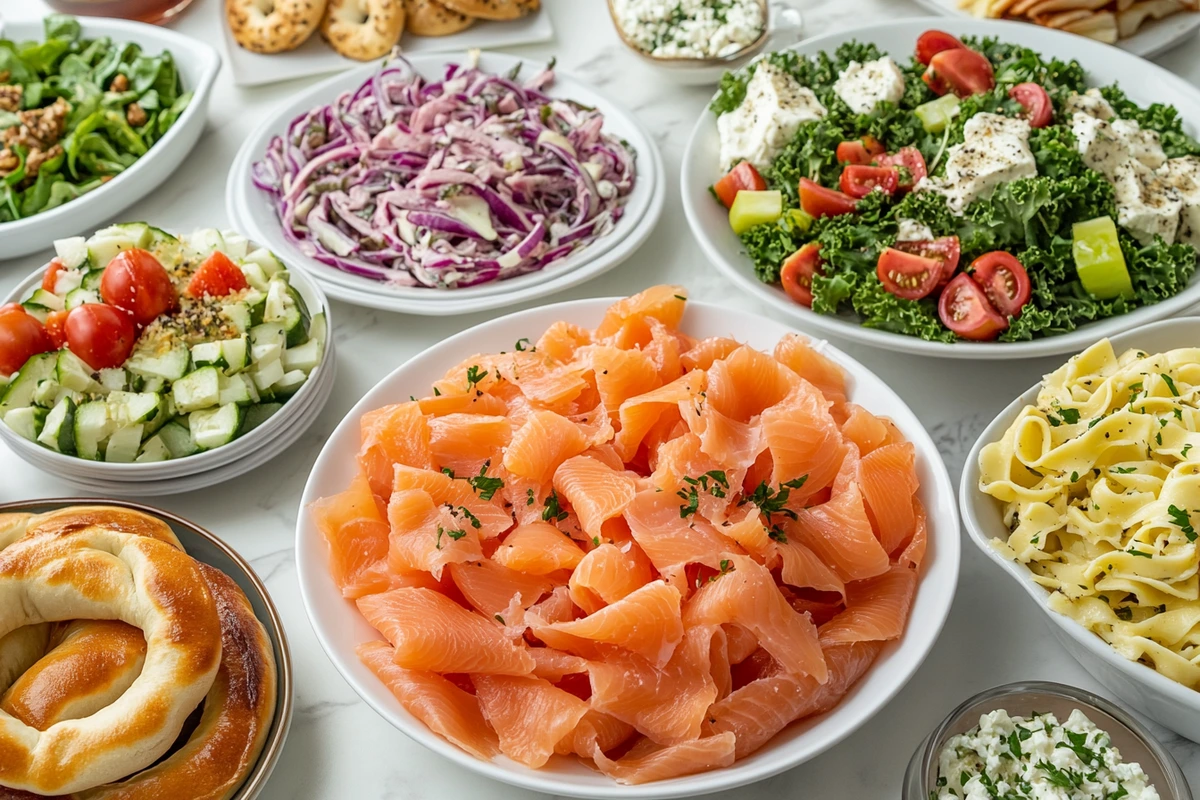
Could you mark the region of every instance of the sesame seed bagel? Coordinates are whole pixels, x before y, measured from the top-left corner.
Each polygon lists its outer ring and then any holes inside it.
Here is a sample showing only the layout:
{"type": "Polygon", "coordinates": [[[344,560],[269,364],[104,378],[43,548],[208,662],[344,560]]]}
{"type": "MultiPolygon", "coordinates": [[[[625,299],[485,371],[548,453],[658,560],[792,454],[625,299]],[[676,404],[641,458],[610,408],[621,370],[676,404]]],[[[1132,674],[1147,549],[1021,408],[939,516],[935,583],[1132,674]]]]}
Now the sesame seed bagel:
{"type": "Polygon", "coordinates": [[[365,61],[386,56],[396,44],[405,28],[406,16],[404,0],[329,0],[325,15],[321,22],[321,33],[339,54],[352,59],[365,61]]]}
{"type": "Polygon", "coordinates": [[[225,0],[226,19],[234,38],[240,46],[253,52],[268,54],[293,50],[305,42],[317,28],[325,11],[325,0],[225,0]]]}
{"type": "Polygon", "coordinates": [[[176,547],[157,539],[91,526],[77,532],[26,536],[0,551],[0,636],[27,626],[66,620],[118,620],[142,630],[146,646],[144,665],[136,679],[115,701],[84,718],[59,721],[41,731],[0,709],[0,786],[46,795],[68,794],[116,781],[150,766],[172,746],[187,718],[212,687],[221,659],[221,626],[217,604],[197,563],[176,547]]]}
{"type": "Polygon", "coordinates": [[[540,0],[439,0],[451,9],[467,16],[490,20],[513,20],[527,15],[540,8],[540,0]]]}
{"type": "Polygon", "coordinates": [[[454,34],[467,29],[474,23],[475,19],[452,10],[436,0],[405,0],[407,18],[406,23],[406,30],[415,35],[436,37],[454,34]]]}

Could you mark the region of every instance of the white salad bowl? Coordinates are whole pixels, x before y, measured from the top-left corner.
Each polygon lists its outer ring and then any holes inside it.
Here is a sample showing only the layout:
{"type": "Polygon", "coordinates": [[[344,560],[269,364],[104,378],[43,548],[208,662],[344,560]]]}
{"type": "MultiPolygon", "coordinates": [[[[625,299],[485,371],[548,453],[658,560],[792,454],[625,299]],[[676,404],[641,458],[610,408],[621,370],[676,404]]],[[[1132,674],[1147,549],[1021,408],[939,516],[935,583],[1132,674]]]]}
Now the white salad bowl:
{"type": "MultiPolygon", "coordinates": [[[[1185,737],[1200,743],[1200,693],[1167,678],[1148,666],[1123,658],[1105,641],[1073,620],[1050,609],[1048,605],[1049,592],[1035,582],[1029,569],[1020,563],[1007,559],[991,544],[994,539],[1008,540],[1009,528],[1004,524],[1002,503],[979,489],[980,474],[979,457],[984,446],[1001,438],[1024,407],[1034,403],[1041,386],[1040,381],[1006,407],[982,433],[967,457],[960,484],[960,506],[965,527],[974,543],[1028,592],[1049,618],[1049,628],[1057,639],[1085,669],[1129,706],[1185,737]]],[[[1185,317],[1151,324],[1111,337],[1114,350],[1119,353],[1131,348],[1154,353],[1182,347],[1200,347],[1200,317],[1185,317]]]]}
{"type": "MultiPolygon", "coordinates": [[[[891,417],[916,450],[921,499],[928,512],[930,544],[905,636],[887,646],[875,664],[831,712],[791,726],[756,753],[724,769],[644,785],[623,786],[573,760],[555,758],[543,769],[533,770],[501,756],[487,762],[476,759],[430,731],[421,721],[409,714],[385,686],[355,655],[356,645],[381,638],[349,600],[343,598],[329,571],[326,543],[310,516],[308,506],[319,498],[343,491],[356,474],[360,417],[368,411],[424,393],[449,367],[477,353],[497,350],[522,337],[535,338],[555,321],[566,319],[583,326],[596,326],[615,298],[581,300],[526,310],[487,322],[435,345],[391,373],[361,399],[330,435],[311,472],[299,507],[296,553],[300,589],[313,629],[331,661],[356,692],[377,712],[411,739],[467,769],[524,789],[562,796],[594,798],[662,798],[692,796],[727,790],[770,777],[818,756],[864,724],[899,692],[929,653],[945,621],[956,589],[960,552],[959,528],[952,485],[936,446],[911,410],[880,378],[827,342],[814,340],[814,347],[846,370],[849,397],[874,413],[891,417]]],[[[790,329],[782,324],[748,313],[695,302],[689,304],[680,328],[694,337],[731,336],[769,352],[790,329]]]]}
{"type": "MultiPolygon", "coordinates": [[[[341,93],[358,87],[380,67],[369,64],[333,77],[299,93],[269,115],[243,143],[230,170],[226,188],[227,213],[241,233],[271,249],[289,268],[305,271],[333,297],[358,305],[418,315],[462,314],[498,308],[546,296],[594,278],[622,263],[644,242],[660,219],[665,199],[665,172],[653,138],[631,113],[568,73],[556,70],[554,83],[546,90],[551,96],[571,99],[603,111],[605,132],[626,140],[637,159],[637,177],[621,217],[610,232],[542,270],[508,279],[453,290],[397,286],[346,273],[314,260],[288,239],[278,218],[275,199],[252,184],[252,165],[262,158],[272,137],[283,134],[292,120],[315,106],[333,102],[341,93]]],[[[447,64],[468,62],[468,53],[412,56],[409,60],[413,68],[424,77],[440,79],[447,64]]],[[[519,65],[529,77],[546,65],[495,52],[480,55],[480,68],[491,73],[504,73],[519,65]]]]}
{"type": "MultiPolygon", "coordinates": [[[[1200,275],[1195,275],[1180,294],[1126,314],[1089,323],[1070,333],[1023,342],[953,343],[930,342],[917,337],[863,327],[854,314],[822,315],[791,301],[779,286],[761,283],[739,239],[729,227],[726,209],[713,198],[708,188],[721,176],[716,118],[707,107],[693,130],[682,164],[681,187],[684,209],[693,233],[705,254],[723,275],[751,294],[788,316],[804,329],[894,351],[945,358],[984,359],[1025,359],[1078,351],[1096,340],[1171,316],[1200,302],[1200,275]]],[[[993,36],[1063,59],[1077,59],[1085,69],[1090,84],[1099,85],[1119,83],[1132,100],[1144,105],[1159,101],[1177,107],[1191,135],[1200,134],[1200,89],[1159,67],[1119,49],[1079,36],[1026,23],[939,17],[895,20],[809,39],[792,49],[809,57],[851,41],[870,42],[897,58],[908,58],[920,34],[934,27],[962,36],[993,36]]]]}
{"type": "MultiPolygon", "coordinates": [[[[136,22],[98,17],[80,17],[84,38],[109,37],[114,40],[135,43],[153,54],[169,49],[179,71],[184,91],[193,92],[192,100],[171,129],[131,166],[103,185],[65,204],[24,219],[0,223],[0,261],[47,249],[53,240],[95,229],[155,189],[178,169],[195,145],[204,129],[212,87],[221,66],[221,59],[212,45],[165,28],[136,22]]],[[[19,41],[45,39],[41,21],[12,21],[0,19],[0,36],[19,41]]]]}
{"type": "MultiPolygon", "coordinates": [[[[150,463],[114,463],[89,460],[57,452],[24,438],[0,421],[0,439],[24,461],[84,487],[130,496],[144,496],[172,494],[214,484],[241,474],[272,458],[296,440],[312,423],[329,397],[336,369],[329,304],[318,286],[302,273],[294,270],[289,272],[289,282],[303,299],[311,315],[324,313],[329,332],[321,363],[314,369],[309,378],[278,412],[257,428],[225,445],[182,458],[150,463]],[[295,424],[299,419],[307,422],[302,427],[295,424]]],[[[44,266],[17,286],[4,302],[21,302],[39,285],[45,272],[44,266]]]]}

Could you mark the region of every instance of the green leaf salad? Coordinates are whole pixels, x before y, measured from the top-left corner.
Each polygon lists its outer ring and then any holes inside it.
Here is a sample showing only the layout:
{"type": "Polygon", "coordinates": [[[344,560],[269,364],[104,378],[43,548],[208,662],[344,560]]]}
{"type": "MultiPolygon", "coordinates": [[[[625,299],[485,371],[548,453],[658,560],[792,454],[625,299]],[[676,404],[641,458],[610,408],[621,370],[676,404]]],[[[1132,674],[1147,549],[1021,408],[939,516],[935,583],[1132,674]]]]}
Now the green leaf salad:
{"type": "Polygon", "coordinates": [[[144,155],[177,122],[192,97],[184,89],[171,52],[146,53],[137,44],[83,38],[80,23],[70,16],[52,15],[44,19],[44,41],[18,42],[0,38],[0,223],[25,218],[66,203],[112,179],[144,155]]]}
{"type": "Polygon", "coordinates": [[[1081,325],[1163,300],[1182,291],[1196,270],[1200,230],[1200,144],[1186,133],[1176,109],[1159,104],[1141,108],[1115,86],[1089,90],[1081,64],[1046,58],[1027,48],[991,39],[956,40],[942,33],[945,51],[930,56],[925,34],[914,57],[891,59],[874,45],[852,42],[812,58],[780,51],[724,77],[711,109],[718,117],[725,177],[714,186],[762,282],[783,284],[790,297],[822,314],[854,313],[864,326],[948,343],[962,338],[1019,341],[1066,333],[1081,325]],[[759,216],[746,216],[753,196],[774,201],[782,199],[776,219],[760,212],[772,204],[756,203],[759,216]]]}

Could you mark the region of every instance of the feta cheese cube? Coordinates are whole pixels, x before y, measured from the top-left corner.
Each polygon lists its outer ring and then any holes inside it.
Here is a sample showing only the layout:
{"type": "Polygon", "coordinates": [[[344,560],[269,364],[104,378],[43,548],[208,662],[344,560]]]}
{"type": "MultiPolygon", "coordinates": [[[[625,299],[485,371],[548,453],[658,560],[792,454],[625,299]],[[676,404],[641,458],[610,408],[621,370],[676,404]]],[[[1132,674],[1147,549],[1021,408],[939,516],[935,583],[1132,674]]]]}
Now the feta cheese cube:
{"type": "Polygon", "coordinates": [[[1115,110],[1103,97],[1098,89],[1092,88],[1082,94],[1074,93],[1067,98],[1064,105],[1066,114],[1082,113],[1101,120],[1112,120],[1116,115],[1115,110]]]}
{"type": "Polygon", "coordinates": [[[1151,244],[1156,236],[1160,236],[1169,243],[1174,243],[1178,230],[1183,204],[1179,194],[1164,178],[1138,161],[1131,159],[1119,167],[1112,178],[1118,209],[1118,223],[1125,228],[1143,245],[1151,244]]]}
{"type": "Polygon", "coordinates": [[[1200,157],[1190,156],[1181,158],[1170,159],[1159,169],[1159,173],[1167,183],[1178,193],[1183,205],[1178,236],[1178,240],[1200,249],[1200,157]]]}
{"type": "Polygon", "coordinates": [[[866,114],[872,113],[880,102],[899,103],[905,92],[905,81],[903,73],[891,57],[884,57],[876,60],[863,63],[852,61],[840,75],[834,87],[837,94],[855,113],[866,114]]]}
{"type": "Polygon", "coordinates": [[[961,213],[971,203],[980,198],[989,196],[1002,184],[1037,176],[1036,161],[1028,143],[1031,129],[1027,121],[989,113],[980,113],[971,118],[964,127],[964,142],[949,149],[946,162],[945,176],[940,178],[928,178],[917,184],[916,191],[935,191],[945,195],[952,212],[961,213]]]}
{"type": "Polygon", "coordinates": [[[737,108],[718,117],[717,123],[720,140],[721,167],[727,169],[744,160],[764,170],[794,136],[802,123],[823,118],[828,113],[811,89],[802,86],[786,72],[765,61],[760,61],[748,85],[745,98],[737,108]]]}
{"type": "Polygon", "coordinates": [[[1130,156],[1151,169],[1157,169],[1165,163],[1166,157],[1162,147],[1159,134],[1155,131],[1142,129],[1135,120],[1116,119],[1110,123],[1114,134],[1125,140],[1130,156]]]}
{"type": "Polygon", "coordinates": [[[896,238],[898,242],[929,241],[933,240],[934,236],[932,230],[928,227],[917,221],[909,219],[900,219],[898,222],[898,232],[896,238]]]}

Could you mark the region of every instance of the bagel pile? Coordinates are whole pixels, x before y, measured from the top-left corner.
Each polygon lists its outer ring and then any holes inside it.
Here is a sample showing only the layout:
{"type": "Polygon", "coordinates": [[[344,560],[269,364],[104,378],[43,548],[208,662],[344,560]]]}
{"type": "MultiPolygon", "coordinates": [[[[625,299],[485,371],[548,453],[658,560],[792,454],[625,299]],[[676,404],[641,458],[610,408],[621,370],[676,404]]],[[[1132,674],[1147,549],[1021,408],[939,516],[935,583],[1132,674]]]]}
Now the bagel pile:
{"type": "Polygon", "coordinates": [[[537,10],[541,0],[225,0],[226,17],[234,37],[241,47],[254,52],[268,54],[292,50],[304,43],[317,29],[339,54],[357,60],[371,60],[387,55],[406,30],[418,36],[445,36],[465,30],[478,19],[503,21],[519,19],[537,10]]]}
{"type": "Polygon", "coordinates": [[[233,797],[259,758],[276,711],[277,673],[271,642],[241,589],[225,574],[188,556],[168,524],[154,517],[123,507],[75,506],[40,515],[0,514],[0,800],[52,797],[62,800],[222,800],[233,797]]]}

